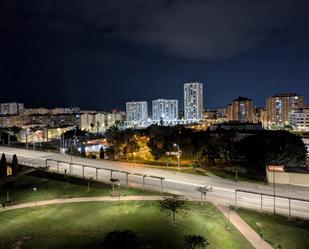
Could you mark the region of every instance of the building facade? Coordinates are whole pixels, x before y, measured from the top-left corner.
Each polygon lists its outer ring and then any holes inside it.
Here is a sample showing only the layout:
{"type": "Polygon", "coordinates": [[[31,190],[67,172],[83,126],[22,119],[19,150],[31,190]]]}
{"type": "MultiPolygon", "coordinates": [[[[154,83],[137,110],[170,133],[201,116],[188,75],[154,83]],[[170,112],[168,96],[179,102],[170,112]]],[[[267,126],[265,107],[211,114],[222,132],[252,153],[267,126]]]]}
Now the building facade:
{"type": "Polygon", "coordinates": [[[82,113],[80,116],[80,124],[79,126],[81,130],[85,130],[89,132],[95,133],[96,132],[102,132],[106,130],[106,124],[107,114],[105,113],[99,113],[85,112],[87,113],[82,113]]]}
{"type": "Polygon", "coordinates": [[[289,124],[289,115],[292,111],[303,107],[304,105],[304,97],[299,95],[295,93],[286,93],[282,94],[278,94],[267,98],[266,105],[267,116],[268,124],[271,125],[283,126],[289,124]]]}
{"type": "Polygon", "coordinates": [[[289,123],[293,128],[294,129],[300,131],[304,131],[309,132],[309,108],[301,108],[293,110],[292,110],[289,115],[289,123]]]}
{"type": "Polygon", "coordinates": [[[251,99],[243,97],[238,97],[237,99],[233,100],[231,104],[227,106],[227,117],[229,121],[235,121],[245,123],[249,122],[250,123],[254,121],[254,111],[253,102],[251,99]]]}
{"type": "Polygon", "coordinates": [[[15,115],[20,114],[24,112],[24,104],[22,103],[13,102],[9,103],[1,103],[0,106],[0,114],[3,115],[15,115]]]}
{"type": "Polygon", "coordinates": [[[126,121],[129,122],[147,122],[148,118],[148,105],[146,101],[139,101],[137,102],[127,102],[126,105],[126,121]]]}
{"type": "Polygon", "coordinates": [[[203,119],[203,84],[199,82],[188,82],[184,84],[184,119],[188,121],[197,122],[203,119]]]}
{"type": "Polygon", "coordinates": [[[152,120],[155,122],[160,122],[161,120],[164,122],[173,122],[178,120],[178,100],[170,99],[158,99],[152,101],[152,120]]]}

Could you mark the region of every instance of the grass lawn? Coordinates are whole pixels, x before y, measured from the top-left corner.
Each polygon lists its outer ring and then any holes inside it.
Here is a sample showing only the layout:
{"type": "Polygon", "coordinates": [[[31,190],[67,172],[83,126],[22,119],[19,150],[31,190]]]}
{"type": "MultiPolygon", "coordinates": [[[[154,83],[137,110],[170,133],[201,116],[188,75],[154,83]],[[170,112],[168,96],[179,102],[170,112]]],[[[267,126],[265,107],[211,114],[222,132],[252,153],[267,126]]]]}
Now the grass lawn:
{"type": "MultiPolygon", "coordinates": [[[[219,177],[232,180],[235,180],[235,173],[229,171],[224,169],[225,168],[211,167],[206,167],[208,168],[204,168],[208,171],[219,177]]],[[[238,180],[241,181],[259,182],[263,181],[263,179],[255,174],[249,172],[247,173],[238,173],[238,180]]]]}
{"type": "Polygon", "coordinates": [[[228,221],[213,205],[209,204],[202,206],[198,204],[188,204],[189,209],[184,216],[176,215],[176,224],[172,224],[170,213],[165,212],[161,212],[157,202],[142,202],[103,203],[79,203],[59,205],[52,205],[43,207],[22,209],[2,212],[0,214],[0,248],[9,248],[18,241],[23,243],[21,248],[25,249],[29,248],[33,249],[40,248],[99,248],[98,244],[107,232],[126,229],[131,230],[137,234],[140,245],[144,248],[161,249],[166,248],[179,249],[183,248],[183,236],[190,234],[198,234],[207,238],[210,244],[208,249],[251,249],[252,247],[249,243],[228,221]]]}
{"type": "MultiPolygon", "coordinates": [[[[67,187],[67,183],[63,176],[52,174],[47,174],[48,178],[45,179],[41,177],[35,176],[23,176],[19,177],[10,192],[11,204],[15,204],[29,202],[34,202],[34,196],[33,187],[37,187],[37,192],[36,194],[37,200],[45,200],[59,198],[81,197],[92,196],[107,196],[111,194],[111,185],[100,183],[94,182],[90,184],[90,191],[88,192],[87,182],[85,182],[80,179],[74,178],[70,178],[68,188],[67,187]]],[[[157,192],[147,190],[143,191],[138,189],[122,187],[120,186],[119,190],[122,195],[158,195],[157,192]]],[[[2,188],[0,188],[0,204],[6,200],[6,191],[2,188]]],[[[114,190],[118,191],[117,185],[114,190]]]]}
{"type": "Polygon", "coordinates": [[[264,214],[255,211],[243,209],[238,209],[237,211],[242,218],[258,233],[262,233],[265,240],[269,242],[273,247],[280,245],[284,249],[309,249],[309,221],[299,220],[290,220],[286,217],[280,215],[264,214]]]}

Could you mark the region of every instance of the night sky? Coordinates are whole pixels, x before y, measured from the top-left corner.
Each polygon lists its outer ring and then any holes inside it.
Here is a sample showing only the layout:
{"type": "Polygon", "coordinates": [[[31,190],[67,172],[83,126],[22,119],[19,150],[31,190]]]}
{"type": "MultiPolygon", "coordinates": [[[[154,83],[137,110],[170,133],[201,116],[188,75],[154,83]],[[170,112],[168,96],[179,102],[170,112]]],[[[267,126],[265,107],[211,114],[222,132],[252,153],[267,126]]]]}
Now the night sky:
{"type": "Polygon", "coordinates": [[[78,106],[84,109],[109,110],[113,108],[124,109],[126,100],[151,100],[157,98],[176,98],[180,100],[180,109],[183,109],[183,82],[194,80],[204,82],[205,104],[207,108],[223,107],[239,95],[252,98],[257,106],[264,106],[266,97],[281,92],[295,92],[305,95],[305,100],[309,103],[309,0],[303,0],[151,0],[0,0],[0,80],[1,84],[0,101],[22,101],[28,107],[78,106]]]}

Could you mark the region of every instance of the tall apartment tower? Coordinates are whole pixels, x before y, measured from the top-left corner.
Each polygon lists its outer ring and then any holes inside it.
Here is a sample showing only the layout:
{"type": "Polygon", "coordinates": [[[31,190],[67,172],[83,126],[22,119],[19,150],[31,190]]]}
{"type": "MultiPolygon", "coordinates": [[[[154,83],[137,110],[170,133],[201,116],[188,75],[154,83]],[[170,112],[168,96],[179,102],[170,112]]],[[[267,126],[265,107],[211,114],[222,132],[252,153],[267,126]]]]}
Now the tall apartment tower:
{"type": "Polygon", "coordinates": [[[178,120],[178,100],[170,99],[158,99],[152,101],[152,119],[157,122],[161,120],[161,119],[164,121],[174,121],[178,120]]]}
{"type": "Polygon", "coordinates": [[[268,97],[266,103],[267,119],[269,124],[272,125],[285,125],[289,124],[289,114],[294,110],[304,107],[304,97],[295,93],[282,93],[284,94],[279,94],[268,97]]]}
{"type": "Polygon", "coordinates": [[[190,121],[198,121],[202,119],[203,117],[203,84],[199,82],[188,82],[184,84],[184,116],[185,120],[190,121]]]}
{"type": "Polygon", "coordinates": [[[237,99],[233,100],[231,104],[227,106],[227,116],[229,121],[248,122],[253,122],[254,120],[254,110],[253,103],[252,99],[247,98],[243,97],[238,97],[237,99]]]}
{"type": "Polygon", "coordinates": [[[126,121],[135,122],[140,122],[147,121],[148,119],[148,105],[146,101],[140,101],[136,102],[127,102],[126,105],[126,121]]]}

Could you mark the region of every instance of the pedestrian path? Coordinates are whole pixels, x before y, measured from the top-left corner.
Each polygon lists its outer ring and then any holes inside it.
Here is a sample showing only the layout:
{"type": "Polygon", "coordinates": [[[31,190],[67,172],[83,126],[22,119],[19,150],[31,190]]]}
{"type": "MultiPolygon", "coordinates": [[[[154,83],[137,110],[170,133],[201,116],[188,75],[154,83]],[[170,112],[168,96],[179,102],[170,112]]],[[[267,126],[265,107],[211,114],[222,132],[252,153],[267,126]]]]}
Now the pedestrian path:
{"type": "Polygon", "coordinates": [[[83,202],[102,202],[123,201],[152,201],[161,200],[164,198],[161,196],[117,196],[113,197],[109,196],[105,196],[103,197],[82,197],[63,199],[59,199],[45,200],[33,202],[26,203],[7,206],[3,209],[0,209],[0,212],[4,211],[33,207],[38,206],[42,206],[56,204],[80,203],[83,202]]]}
{"type": "Polygon", "coordinates": [[[254,248],[261,249],[273,249],[266,241],[262,239],[260,235],[249,226],[236,212],[223,205],[220,204],[216,204],[217,207],[229,220],[239,231],[254,247],[254,248]]]}

